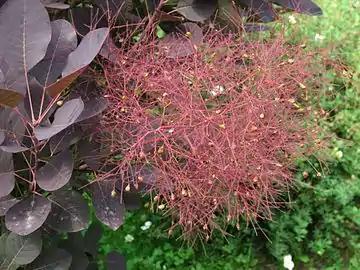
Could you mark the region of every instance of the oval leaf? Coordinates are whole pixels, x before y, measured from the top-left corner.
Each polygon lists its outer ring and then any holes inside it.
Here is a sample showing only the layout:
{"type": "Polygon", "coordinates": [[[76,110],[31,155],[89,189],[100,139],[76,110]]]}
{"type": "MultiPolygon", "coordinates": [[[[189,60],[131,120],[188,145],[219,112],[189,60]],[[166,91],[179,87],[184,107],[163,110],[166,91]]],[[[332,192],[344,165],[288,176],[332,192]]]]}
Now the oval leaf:
{"type": "Polygon", "coordinates": [[[32,1],[24,0],[13,0],[5,2],[0,11],[0,35],[5,38],[0,38],[0,58],[5,60],[10,68],[6,75],[5,82],[6,87],[14,90],[22,94],[25,93],[25,74],[38,63],[44,57],[51,38],[51,30],[49,16],[44,6],[37,0],[32,1]],[[17,85],[17,81],[22,83],[17,85]]]}
{"type": "Polygon", "coordinates": [[[26,236],[22,236],[12,233],[7,237],[5,251],[7,258],[13,263],[20,265],[25,265],[30,263],[36,259],[39,255],[41,251],[42,247],[42,240],[40,231],[38,231],[26,236]]]}
{"type": "Polygon", "coordinates": [[[10,195],[0,198],[0,216],[4,216],[9,209],[14,205],[19,202],[19,200],[10,195]]]}
{"type": "Polygon", "coordinates": [[[71,7],[67,4],[64,4],[64,1],[62,0],[40,0],[42,4],[46,7],[51,9],[64,10],[69,8],[71,7]]]}
{"type": "Polygon", "coordinates": [[[101,224],[97,222],[93,222],[90,226],[85,234],[84,240],[85,242],[85,251],[90,254],[94,257],[97,256],[99,247],[99,242],[101,238],[103,232],[102,231],[102,226],[101,224]]]}
{"type": "Polygon", "coordinates": [[[59,232],[75,232],[80,231],[88,227],[90,220],[90,216],[88,203],[85,200],[80,194],[74,191],[61,190],[61,191],[56,192],[49,198],[53,201],[52,210],[49,215],[47,222],[53,229],[59,232]]]}
{"type": "Polygon", "coordinates": [[[38,258],[30,265],[30,269],[35,270],[62,270],[69,269],[70,266],[72,261],[72,257],[71,254],[64,250],[62,249],[56,248],[51,250],[42,252],[38,258]]]}
{"type": "Polygon", "coordinates": [[[77,99],[73,99],[68,101],[63,104],[63,106],[58,109],[55,114],[53,124],[52,122],[51,126],[45,127],[39,126],[34,129],[35,136],[40,140],[48,139],[65,129],[74,123],[84,109],[84,102],[79,98],[77,99]]]}
{"type": "Polygon", "coordinates": [[[19,111],[7,108],[0,108],[0,130],[5,133],[5,139],[4,137],[1,147],[0,145],[0,150],[13,153],[20,152],[22,151],[21,143],[24,137],[26,131],[26,127],[24,123],[27,119],[27,116],[23,106],[18,106],[19,111]]]}
{"type": "Polygon", "coordinates": [[[65,129],[54,136],[50,139],[50,149],[53,154],[63,150],[65,150],[70,146],[76,143],[80,140],[83,135],[81,128],[76,125],[71,125],[71,126],[65,129]]]}
{"type": "Polygon", "coordinates": [[[100,142],[98,142],[97,138],[92,138],[92,141],[88,138],[83,138],[85,139],[80,140],[78,144],[79,154],[80,158],[84,161],[84,163],[92,169],[95,170],[99,170],[101,167],[103,163],[103,150],[100,142]]]}
{"type": "Polygon", "coordinates": [[[6,137],[4,130],[1,130],[0,128],[0,145],[3,143],[6,137]]]}
{"type": "Polygon", "coordinates": [[[81,232],[76,232],[78,233],[68,233],[68,239],[64,240],[59,243],[59,247],[60,247],[70,253],[72,257],[72,261],[69,270],[84,270],[88,267],[89,261],[88,257],[85,253],[84,237],[83,237],[81,232]]]}
{"type": "Polygon", "coordinates": [[[100,114],[104,111],[105,111],[108,106],[108,102],[106,98],[102,97],[100,97],[96,98],[90,99],[84,102],[84,110],[76,120],[75,123],[80,122],[93,117],[100,114]]]}
{"type": "Polygon", "coordinates": [[[63,19],[51,21],[52,35],[51,40],[47,49],[46,56],[29,72],[32,76],[36,77],[40,84],[46,86],[56,82],[66,64],[67,58],[71,52],[75,50],[77,46],[77,38],[75,30],[69,22],[63,19]]]}
{"type": "Polygon", "coordinates": [[[89,264],[89,259],[87,255],[82,251],[72,250],[71,252],[72,260],[70,268],[67,269],[72,270],[86,270],[89,264]]]}
{"type": "Polygon", "coordinates": [[[111,15],[114,15],[119,12],[123,12],[128,8],[129,2],[127,2],[123,0],[93,0],[93,3],[97,5],[99,7],[105,12],[110,12],[111,15]]]}
{"type": "Polygon", "coordinates": [[[252,23],[248,23],[244,25],[243,26],[245,31],[248,32],[256,32],[268,30],[269,28],[268,26],[261,24],[252,23]]]}
{"type": "Polygon", "coordinates": [[[17,203],[9,209],[5,216],[5,224],[7,229],[15,233],[23,236],[28,235],[40,228],[45,221],[51,209],[51,202],[45,198],[41,196],[33,195],[17,203]]]}
{"type": "Polygon", "coordinates": [[[117,57],[120,53],[120,49],[116,46],[112,38],[109,36],[106,40],[99,54],[106,59],[114,63],[117,63],[118,61],[117,57]]]}
{"type": "Polygon", "coordinates": [[[273,21],[277,19],[277,15],[271,3],[269,3],[266,1],[243,0],[242,0],[238,0],[239,3],[245,5],[249,8],[251,12],[249,15],[254,17],[249,18],[252,20],[256,19],[262,22],[269,22],[273,21]]]}
{"type": "Polygon", "coordinates": [[[217,0],[179,0],[176,10],[176,11],[182,15],[187,19],[191,21],[200,22],[210,18],[217,8],[217,0]]]}
{"type": "Polygon", "coordinates": [[[0,198],[9,195],[13,189],[15,185],[14,167],[13,162],[13,158],[11,153],[4,152],[0,150],[0,181],[1,185],[0,192],[0,198]]]}
{"type": "Polygon", "coordinates": [[[202,43],[203,35],[202,30],[197,24],[193,23],[185,23],[178,26],[176,30],[165,37],[161,43],[162,48],[166,53],[168,58],[176,58],[188,56],[194,54],[196,51],[196,46],[202,43]]]}
{"type": "Polygon", "coordinates": [[[102,181],[97,181],[91,185],[90,189],[91,191],[92,199],[94,207],[94,211],[97,218],[104,224],[110,227],[111,229],[116,230],[123,224],[124,219],[125,209],[124,204],[121,203],[121,198],[118,196],[111,196],[114,186],[113,181],[107,180],[102,181]]]}
{"type": "Polygon", "coordinates": [[[314,15],[312,16],[318,15],[322,15],[322,11],[320,7],[310,0],[270,0],[270,2],[280,5],[285,8],[295,10],[295,11],[309,15],[314,15]]]}
{"type": "Polygon", "coordinates": [[[111,252],[106,255],[106,269],[109,270],[125,270],[127,269],[126,264],[126,260],[124,256],[119,253],[115,251],[111,252]]]}
{"type": "Polygon", "coordinates": [[[123,195],[123,200],[125,205],[125,209],[128,210],[136,210],[140,208],[141,206],[141,200],[139,194],[127,192],[124,192],[123,195]]]}
{"type": "Polygon", "coordinates": [[[20,153],[28,150],[28,148],[20,145],[18,141],[14,140],[15,141],[7,141],[2,145],[0,146],[0,150],[5,151],[3,152],[14,153],[20,153]]]}
{"type": "MultiPolygon", "coordinates": [[[[6,256],[5,249],[6,245],[6,241],[9,234],[8,232],[3,232],[0,236],[0,267],[3,266],[2,264],[6,256]]],[[[2,269],[1,267],[0,269],[2,269]]]]}
{"type": "Polygon", "coordinates": [[[72,175],[73,169],[73,163],[74,163],[72,154],[69,150],[65,150],[50,159],[50,161],[42,167],[36,172],[36,181],[39,186],[44,190],[49,191],[54,191],[59,189],[68,183],[72,175]]]}
{"type": "Polygon", "coordinates": [[[75,51],[72,52],[68,57],[66,65],[62,73],[62,76],[65,77],[89,65],[99,52],[101,49],[109,33],[109,28],[99,28],[88,33],[83,39],[75,51]]]}
{"type": "Polygon", "coordinates": [[[15,91],[7,89],[4,89],[0,88],[0,106],[3,106],[13,108],[17,106],[22,99],[23,101],[24,95],[15,91]]]}
{"type": "Polygon", "coordinates": [[[91,262],[87,267],[86,270],[99,270],[99,266],[98,266],[97,262],[93,262],[95,261],[91,262]]]}
{"type": "Polygon", "coordinates": [[[46,89],[48,93],[51,97],[55,97],[59,94],[75,80],[86,68],[93,60],[99,52],[103,45],[109,33],[109,28],[99,28],[88,33],[83,39],[77,48],[68,56],[66,64],[62,73],[62,78],[47,87],[46,89]]]}
{"type": "MultiPolygon", "coordinates": [[[[73,8],[69,10],[69,17],[76,31],[80,37],[83,37],[90,32],[90,30],[107,26],[107,17],[109,16],[114,19],[110,14],[104,14],[104,11],[99,8],[98,6],[94,5],[92,7],[88,7],[83,5],[82,6],[78,5],[78,6],[73,8]]],[[[92,0],[93,4],[97,4],[94,2],[97,0],[92,0]]],[[[110,0],[113,1],[118,1],[116,0],[110,0]]],[[[104,0],[99,1],[104,2],[104,0]]]]}

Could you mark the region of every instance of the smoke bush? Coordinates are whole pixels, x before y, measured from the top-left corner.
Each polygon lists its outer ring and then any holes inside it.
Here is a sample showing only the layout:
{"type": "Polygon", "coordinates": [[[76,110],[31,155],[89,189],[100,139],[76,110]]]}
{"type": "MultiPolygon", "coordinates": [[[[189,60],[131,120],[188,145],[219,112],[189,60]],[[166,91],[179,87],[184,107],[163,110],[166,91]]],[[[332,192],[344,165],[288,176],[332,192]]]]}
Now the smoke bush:
{"type": "Polygon", "coordinates": [[[181,226],[186,237],[195,234],[208,238],[216,228],[221,230],[221,224],[237,224],[241,217],[253,222],[259,219],[271,219],[271,209],[279,206],[282,199],[278,197],[291,186],[293,178],[294,159],[312,153],[316,150],[316,132],[303,124],[307,114],[307,92],[313,79],[311,69],[312,64],[311,55],[298,46],[286,44],[282,37],[272,41],[237,40],[233,37],[214,30],[207,34],[202,45],[197,47],[194,55],[178,59],[165,58],[156,41],[127,50],[119,50],[116,57],[118,65],[109,63],[104,66],[108,85],[106,95],[109,100],[110,108],[103,121],[101,128],[105,134],[104,139],[116,157],[109,160],[118,175],[127,175],[131,171],[131,178],[124,176],[122,185],[126,191],[137,189],[142,182],[152,185],[146,192],[156,193],[152,205],[160,210],[167,210],[174,220],[174,227],[169,229],[170,234],[176,226],[181,226]],[[153,178],[145,177],[141,170],[151,171],[153,178]]]}

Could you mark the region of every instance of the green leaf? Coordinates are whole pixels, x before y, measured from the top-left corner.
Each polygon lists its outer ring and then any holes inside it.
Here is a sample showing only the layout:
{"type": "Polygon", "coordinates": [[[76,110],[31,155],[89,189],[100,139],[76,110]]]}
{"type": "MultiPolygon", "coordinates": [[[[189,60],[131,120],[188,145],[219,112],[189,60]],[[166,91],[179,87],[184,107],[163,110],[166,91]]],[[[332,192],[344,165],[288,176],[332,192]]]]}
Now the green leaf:
{"type": "Polygon", "coordinates": [[[157,26],[156,33],[157,37],[160,39],[165,37],[166,35],[166,34],[160,26],[157,26]]]}

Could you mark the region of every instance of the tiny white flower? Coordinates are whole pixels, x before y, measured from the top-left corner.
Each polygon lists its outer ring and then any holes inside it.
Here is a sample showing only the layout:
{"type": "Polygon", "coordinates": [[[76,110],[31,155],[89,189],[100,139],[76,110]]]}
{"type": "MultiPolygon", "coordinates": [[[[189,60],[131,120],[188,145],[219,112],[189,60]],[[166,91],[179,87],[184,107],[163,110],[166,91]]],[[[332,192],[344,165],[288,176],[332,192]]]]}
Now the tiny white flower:
{"type": "Polygon", "coordinates": [[[214,89],[210,91],[210,94],[214,97],[221,94],[225,91],[225,87],[224,86],[217,85],[214,89]]]}
{"type": "Polygon", "coordinates": [[[151,227],[152,223],[151,221],[146,221],[144,225],[145,226],[149,228],[151,227]]]}
{"type": "Polygon", "coordinates": [[[289,23],[294,24],[296,24],[297,20],[296,22],[296,19],[294,15],[290,15],[288,19],[289,21],[289,23]]]}
{"type": "Polygon", "coordinates": [[[284,255],[283,261],[284,263],[283,264],[284,268],[289,269],[287,270],[291,270],[294,269],[294,265],[295,266],[293,261],[292,260],[292,256],[290,255],[286,255],[285,257],[284,255]]]}
{"type": "Polygon", "coordinates": [[[128,234],[125,236],[125,242],[130,243],[134,240],[134,237],[132,235],[128,234]]]}
{"type": "Polygon", "coordinates": [[[152,223],[151,221],[146,221],[142,227],[141,225],[141,230],[145,231],[146,230],[147,230],[151,227],[152,223]]]}
{"type": "Polygon", "coordinates": [[[337,159],[341,159],[343,156],[343,152],[339,150],[339,151],[336,152],[335,155],[337,159]]]}
{"type": "Polygon", "coordinates": [[[210,91],[211,96],[214,96],[212,97],[217,96],[217,92],[213,90],[210,91]]]}
{"type": "Polygon", "coordinates": [[[225,89],[224,86],[217,85],[215,88],[217,92],[221,94],[222,93],[223,93],[225,89]]]}
{"type": "Polygon", "coordinates": [[[173,133],[174,132],[174,128],[172,128],[167,132],[169,133],[173,133]]]}
{"type": "Polygon", "coordinates": [[[318,34],[316,34],[314,39],[316,40],[314,41],[323,41],[325,38],[325,36],[318,34]]]}

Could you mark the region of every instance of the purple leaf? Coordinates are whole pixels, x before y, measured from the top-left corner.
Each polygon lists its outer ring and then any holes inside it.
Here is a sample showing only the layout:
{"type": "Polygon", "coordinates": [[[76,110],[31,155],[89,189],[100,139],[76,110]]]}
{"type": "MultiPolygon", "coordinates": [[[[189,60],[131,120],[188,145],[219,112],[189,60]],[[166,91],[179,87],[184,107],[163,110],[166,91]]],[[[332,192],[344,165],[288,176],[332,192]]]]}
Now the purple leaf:
{"type": "Polygon", "coordinates": [[[187,19],[191,21],[200,22],[205,20],[209,18],[214,13],[217,8],[217,0],[179,0],[176,9],[176,11],[182,15],[187,19]]]}
{"type": "Polygon", "coordinates": [[[71,7],[67,4],[64,4],[64,0],[40,0],[42,4],[46,7],[51,9],[64,10],[69,8],[71,7]]]}
{"type": "Polygon", "coordinates": [[[37,0],[30,1],[28,0],[12,0],[7,2],[0,8],[0,34],[2,38],[0,40],[0,58],[6,61],[9,67],[9,71],[7,72],[4,84],[8,89],[12,89],[22,94],[25,94],[25,80],[27,72],[37,64],[44,57],[51,38],[51,30],[49,16],[44,6],[37,0]]]}
{"type": "Polygon", "coordinates": [[[268,1],[258,0],[240,0],[236,1],[239,2],[247,6],[248,6],[251,11],[250,17],[252,15],[262,22],[269,22],[274,21],[277,17],[276,13],[271,3],[266,2],[268,1]]]}
{"type": "Polygon", "coordinates": [[[279,5],[280,5],[285,8],[295,10],[295,11],[309,15],[322,15],[322,11],[320,7],[310,0],[271,0],[269,1],[279,5]]]}
{"type": "Polygon", "coordinates": [[[114,63],[116,63],[118,62],[117,55],[118,55],[120,50],[115,44],[112,38],[109,36],[105,42],[99,54],[106,59],[114,63]]]}
{"type": "Polygon", "coordinates": [[[82,251],[74,250],[71,251],[72,261],[69,270],[84,270],[88,268],[89,262],[88,256],[82,251]]]}
{"type": "Polygon", "coordinates": [[[103,10],[96,6],[91,7],[93,8],[83,7],[76,7],[69,10],[69,16],[71,19],[72,23],[78,34],[82,37],[89,33],[92,30],[97,28],[106,27],[107,25],[107,14],[103,10]]]}
{"type": "Polygon", "coordinates": [[[69,98],[81,98],[84,103],[84,109],[80,116],[77,118],[76,122],[78,123],[98,115],[102,113],[108,107],[108,103],[107,99],[102,96],[102,90],[93,79],[92,77],[86,77],[85,75],[79,78],[79,84],[70,92],[69,98]]]}
{"type": "Polygon", "coordinates": [[[124,192],[123,195],[123,200],[125,205],[125,209],[128,210],[135,210],[140,208],[141,206],[141,200],[139,194],[131,192],[124,192]]]}
{"type": "Polygon", "coordinates": [[[84,108],[84,102],[79,98],[77,99],[73,99],[66,102],[56,111],[53,122],[51,126],[45,127],[39,126],[34,129],[35,136],[40,140],[48,139],[60,132],[68,127],[73,124],[80,115],[84,108]]]}
{"type": "Polygon", "coordinates": [[[68,183],[72,175],[73,169],[73,163],[74,163],[72,154],[69,150],[65,150],[50,159],[44,166],[37,170],[35,177],[36,181],[40,188],[47,191],[54,191],[59,189],[68,183]]]}
{"type": "Polygon", "coordinates": [[[19,235],[28,235],[40,228],[45,221],[51,209],[51,202],[42,196],[33,195],[17,203],[12,207],[8,211],[5,216],[5,224],[7,229],[19,235]]]}
{"type": "Polygon", "coordinates": [[[9,267],[13,264],[21,265],[25,265],[30,263],[36,259],[39,255],[41,251],[42,247],[42,242],[41,233],[38,231],[26,236],[18,235],[14,233],[9,234],[6,240],[5,252],[8,259],[11,263],[4,268],[0,269],[12,269],[9,267]]]}
{"type": "Polygon", "coordinates": [[[47,86],[55,82],[61,75],[62,71],[66,64],[67,58],[71,52],[75,50],[77,46],[77,38],[75,30],[69,22],[63,19],[51,21],[52,35],[51,40],[47,49],[44,59],[39,62],[30,72],[31,75],[35,77],[41,85],[47,86]]]}
{"type": "Polygon", "coordinates": [[[54,83],[50,85],[45,88],[48,94],[53,98],[55,98],[59,96],[62,92],[64,90],[86,69],[87,68],[84,68],[77,71],[59,79],[54,83]]]}
{"type": "Polygon", "coordinates": [[[126,264],[126,260],[124,256],[119,253],[115,251],[114,251],[107,254],[106,257],[105,262],[106,260],[106,269],[109,270],[125,270],[127,269],[126,264]]]}
{"type": "Polygon", "coordinates": [[[63,248],[64,249],[71,254],[72,258],[71,266],[70,266],[69,270],[85,270],[89,264],[89,260],[86,254],[85,255],[85,250],[84,237],[83,237],[81,232],[78,232],[74,233],[70,233],[66,234],[68,235],[67,239],[62,241],[59,243],[59,247],[63,248]]]}
{"type": "Polygon", "coordinates": [[[3,146],[20,145],[20,143],[23,139],[26,129],[24,122],[27,120],[27,116],[24,110],[24,108],[19,106],[18,109],[20,110],[14,110],[9,108],[3,109],[5,108],[0,108],[0,131],[5,132],[5,138],[2,143],[3,146]]]}
{"type": "Polygon", "coordinates": [[[121,198],[118,196],[112,196],[112,192],[114,189],[114,181],[108,180],[94,182],[90,187],[94,209],[95,214],[98,219],[104,224],[108,226],[113,230],[117,230],[123,223],[124,219],[125,209],[124,204],[121,203],[121,198]]]}
{"type": "Polygon", "coordinates": [[[15,181],[13,160],[12,155],[11,153],[7,153],[0,150],[0,180],[1,184],[0,193],[0,198],[9,195],[13,189],[15,185],[15,181]]]}
{"type": "Polygon", "coordinates": [[[268,26],[260,24],[252,23],[248,23],[244,25],[244,30],[247,32],[255,32],[264,31],[268,29],[268,26]]]}
{"type": "Polygon", "coordinates": [[[133,166],[125,173],[124,181],[127,182],[134,184],[136,184],[140,176],[142,180],[140,183],[149,187],[154,187],[152,186],[156,185],[157,179],[159,177],[161,177],[161,173],[158,169],[149,167],[145,167],[133,166]]]}
{"type": "Polygon", "coordinates": [[[89,138],[85,138],[81,140],[80,140],[78,144],[79,155],[81,159],[85,162],[85,164],[91,168],[91,169],[96,170],[100,169],[103,163],[103,150],[100,142],[98,142],[97,138],[93,138],[90,140],[89,138]]]}
{"type": "Polygon", "coordinates": [[[85,234],[84,240],[85,242],[85,251],[90,254],[94,257],[97,256],[98,252],[99,245],[98,244],[101,238],[103,232],[102,231],[102,225],[99,225],[101,224],[97,222],[93,222],[90,226],[85,234]]]}
{"type": "Polygon", "coordinates": [[[3,143],[6,138],[6,136],[4,130],[0,130],[0,145],[3,143]]]}
{"type": "Polygon", "coordinates": [[[53,154],[63,150],[65,150],[70,146],[76,143],[80,140],[83,135],[83,133],[80,127],[76,125],[72,125],[53,136],[50,140],[50,149],[52,153],[53,154]]]}
{"type": "Polygon", "coordinates": [[[98,97],[100,98],[96,98],[88,100],[84,102],[84,109],[80,115],[76,120],[75,123],[77,123],[88,119],[100,114],[105,111],[108,106],[108,102],[106,98],[102,97],[98,97]]]}
{"type": "Polygon", "coordinates": [[[35,261],[30,265],[30,269],[35,270],[56,270],[69,269],[70,266],[72,261],[72,257],[71,254],[66,251],[62,249],[56,248],[52,248],[54,249],[47,250],[43,250],[43,251],[35,261]]]}
{"type": "Polygon", "coordinates": [[[46,87],[46,91],[48,92],[51,97],[56,97],[78,77],[94,59],[101,49],[109,33],[109,28],[99,28],[88,33],[83,39],[77,48],[68,56],[66,64],[62,72],[62,78],[50,85],[46,87]]]}
{"type": "Polygon", "coordinates": [[[53,201],[52,208],[48,218],[47,223],[50,227],[59,232],[76,232],[85,229],[89,226],[90,220],[89,206],[83,197],[78,193],[74,191],[60,190],[55,192],[50,196],[50,200],[53,201]]]}
{"type": "Polygon", "coordinates": [[[0,216],[5,216],[6,212],[14,205],[18,202],[19,202],[19,200],[10,195],[6,195],[8,196],[2,197],[0,199],[0,216]]]}
{"type": "Polygon", "coordinates": [[[127,7],[126,6],[127,4],[125,0],[93,0],[94,4],[95,4],[105,12],[107,12],[109,11],[113,16],[124,11],[127,7]]]}
{"type": "Polygon", "coordinates": [[[106,39],[109,34],[109,28],[99,28],[88,33],[83,39],[75,51],[72,52],[68,57],[66,65],[62,73],[62,77],[65,77],[83,68],[88,66],[100,51],[106,39]]]}
{"type": "Polygon", "coordinates": [[[16,140],[7,140],[3,143],[4,144],[0,146],[0,150],[1,150],[8,153],[20,153],[28,150],[28,148],[23,146],[16,140]]]}
{"type": "Polygon", "coordinates": [[[87,267],[86,270],[99,270],[99,267],[96,261],[94,262],[95,261],[91,262],[87,267]]]}
{"type": "Polygon", "coordinates": [[[198,25],[194,23],[188,23],[180,24],[175,31],[167,35],[160,44],[162,48],[165,52],[169,58],[178,58],[188,56],[194,54],[196,51],[196,46],[200,45],[202,41],[203,37],[202,29],[198,25]]]}

